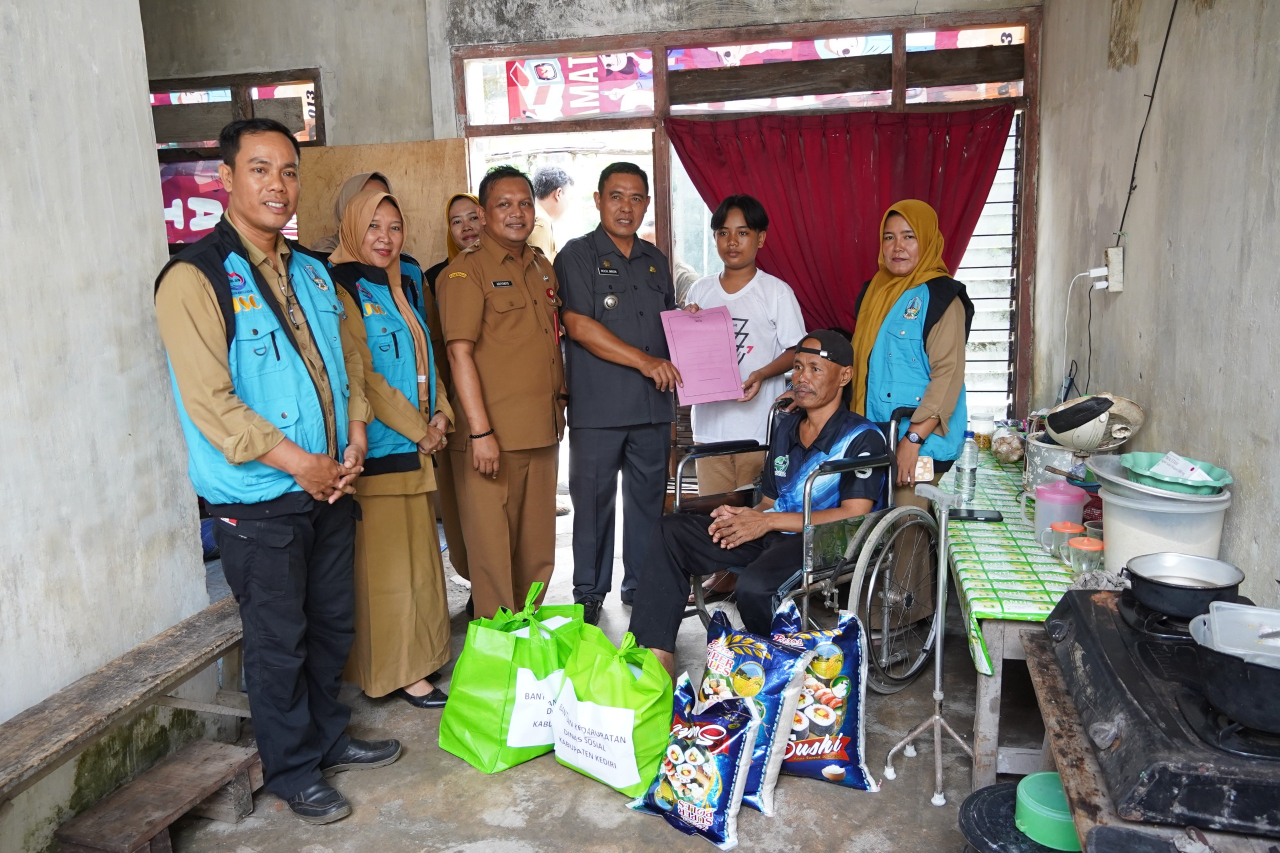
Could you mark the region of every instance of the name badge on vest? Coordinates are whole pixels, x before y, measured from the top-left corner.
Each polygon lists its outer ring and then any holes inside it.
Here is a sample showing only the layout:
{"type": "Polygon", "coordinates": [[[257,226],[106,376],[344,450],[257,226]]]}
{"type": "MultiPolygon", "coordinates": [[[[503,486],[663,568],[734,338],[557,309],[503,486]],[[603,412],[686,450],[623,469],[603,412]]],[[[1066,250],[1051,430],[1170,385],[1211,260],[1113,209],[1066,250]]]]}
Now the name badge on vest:
{"type": "Polygon", "coordinates": [[[513,287],[513,282],[509,280],[502,280],[500,281],[492,281],[491,285],[496,288],[501,287],[513,287]]]}
{"type": "Polygon", "coordinates": [[[618,269],[612,267],[608,260],[602,262],[597,271],[599,275],[612,276],[618,276],[619,272],[618,269]]]}

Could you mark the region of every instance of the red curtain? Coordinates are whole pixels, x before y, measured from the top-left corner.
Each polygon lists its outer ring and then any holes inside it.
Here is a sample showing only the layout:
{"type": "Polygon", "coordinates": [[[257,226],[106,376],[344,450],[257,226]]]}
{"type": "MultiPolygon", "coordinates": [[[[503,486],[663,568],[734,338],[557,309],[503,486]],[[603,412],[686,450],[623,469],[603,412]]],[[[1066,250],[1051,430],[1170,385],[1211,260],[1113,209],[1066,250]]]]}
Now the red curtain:
{"type": "Polygon", "coordinates": [[[666,127],[676,151],[700,195],[712,210],[727,194],[746,193],[760,199],[770,216],[769,237],[758,258],[759,267],[787,282],[794,289],[809,329],[837,326],[852,331],[855,323],[854,304],[864,285],[877,271],[881,216],[893,202],[906,198],[924,199],[938,211],[946,264],[954,272],[974,231],[998,169],[1013,117],[1012,105],[991,108],[930,114],[867,112],[806,116],[777,115],[729,120],[667,120],[666,127]]]}

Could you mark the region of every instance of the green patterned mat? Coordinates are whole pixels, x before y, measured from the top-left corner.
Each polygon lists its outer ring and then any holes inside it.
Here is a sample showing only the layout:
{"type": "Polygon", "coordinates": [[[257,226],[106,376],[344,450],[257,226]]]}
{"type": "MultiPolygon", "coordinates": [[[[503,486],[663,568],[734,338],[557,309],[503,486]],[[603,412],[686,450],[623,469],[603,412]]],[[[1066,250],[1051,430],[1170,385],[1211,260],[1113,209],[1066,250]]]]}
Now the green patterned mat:
{"type": "MultiPolygon", "coordinates": [[[[950,522],[948,549],[951,569],[958,589],[972,658],[979,674],[991,675],[993,670],[990,656],[978,620],[995,619],[1041,622],[1049,615],[1073,580],[1068,565],[1050,555],[1036,543],[1032,524],[1022,514],[1018,499],[1021,490],[1022,464],[1001,464],[987,451],[982,451],[973,508],[999,510],[1004,516],[1004,523],[950,522]]],[[[954,468],[941,478],[940,488],[954,490],[954,468]]]]}

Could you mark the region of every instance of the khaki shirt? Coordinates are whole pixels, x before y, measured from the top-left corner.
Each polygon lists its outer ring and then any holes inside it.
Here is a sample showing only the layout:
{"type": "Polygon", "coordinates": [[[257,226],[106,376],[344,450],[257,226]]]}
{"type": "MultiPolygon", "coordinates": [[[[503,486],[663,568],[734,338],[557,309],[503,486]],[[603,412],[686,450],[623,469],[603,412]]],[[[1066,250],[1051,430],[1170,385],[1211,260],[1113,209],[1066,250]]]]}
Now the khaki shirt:
{"type": "MultiPolygon", "coordinates": [[[[526,245],[518,259],[491,241],[483,241],[458,255],[436,279],[445,342],[463,340],[475,342],[474,356],[487,415],[502,451],[528,450],[557,444],[564,430],[563,405],[560,399],[564,381],[560,342],[558,283],[551,263],[537,250],[526,245]]],[[[451,438],[450,449],[465,449],[471,430],[462,407],[455,397],[453,404],[458,426],[451,438]]]]}
{"type": "MultiPolygon", "coordinates": [[[[286,435],[237,396],[230,373],[225,321],[212,287],[206,276],[193,265],[179,262],[167,272],[156,294],[156,316],[185,411],[197,428],[233,465],[253,461],[277,446],[286,435]]],[[[304,313],[294,297],[292,318],[300,326],[293,333],[324,410],[329,455],[338,460],[345,448],[338,448],[333,393],[322,357],[314,341],[304,313]]],[[[290,251],[280,235],[271,258],[239,234],[250,261],[260,273],[289,323],[289,302],[281,285],[288,285],[287,273],[290,251]]],[[[363,388],[363,366],[354,343],[344,325],[342,343],[349,388],[348,420],[367,423],[374,417],[363,388]]],[[[348,315],[360,313],[354,301],[340,287],[336,289],[348,315]]]]}
{"type": "Polygon", "coordinates": [[[930,380],[912,418],[913,422],[919,423],[931,417],[939,417],[939,423],[933,431],[941,435],[946,435],[950,418],[955,411],[965,378],[965,314],[962,300],[955,298],[930,331],[925,346],[930,368],[930,380]]]}
{"type": "Polygon", "coordinates": [[[558,251],[554,235],[553,224],[549,217],[539,211],[535,216],[534,225],[527,240],[529,246],[541,249],[544,256],[549,260],[554,261],[558,251]]]}
{"type": "MultiPolygon", "coordinates": [[[[416,443],[426,437],[429,422],[434,413],[429,411],[430,395],[421,395],[419,407],[415,407],[408,398],[372,368],[373,361],[367,342],[367,330],[360,310],[348,310],[343,320],[344,348],[347,334],[351,339],[363,365],[363,383],[368,400],[375,417],[388,427],[416,443]]],[[[406,495],[434,491],[437,486],[432,457],[419,452],[420,467],[417,471],[395,472],[360,477],[356,482],[358,495],[406,495]]],[[[452,424],[454,417],[437,361],[436,368],[436,409],[446,415],[452,424]]],[[[349,296],[343,287],[338,288],[343,294],[349,296]]]]}

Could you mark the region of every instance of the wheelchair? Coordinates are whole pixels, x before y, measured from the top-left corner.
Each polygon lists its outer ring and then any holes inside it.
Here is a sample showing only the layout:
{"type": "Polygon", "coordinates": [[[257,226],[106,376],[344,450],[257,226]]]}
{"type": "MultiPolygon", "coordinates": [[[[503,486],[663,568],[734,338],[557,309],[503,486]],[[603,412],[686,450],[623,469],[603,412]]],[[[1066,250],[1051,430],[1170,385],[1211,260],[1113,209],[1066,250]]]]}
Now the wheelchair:
{"type": "MultiPolygon", "coordinates": [[[[916,506],[893,506],[898,424],[916,411],[906,407],[894,410],[891,423],[878,425],[887,438],[889,454],[872,458],[826,460],[806,479],[803,492],[804,559],[796,574],[779,588],[775,605],[794,600],[810,630],[834,627],[842,610],[853,610],[868,632],[868,684],[876,693],[893,694],[907,687],[922,672],[931,655],[940,626],[935,618],[936,586],[937,522],[929,512],[916,506]],[[817,479],[874,467],[888,468],[886,507],[864,516],[818,525],[811,523],[811,495],[817,479]]],[[[782,402],[771,409],[767,445],[752,440],[693,445],[676,466],[673,512],[706,512],[718,505],[753,505],[759,501],[753,490],[744,488],[724,495],[683,498],[684,466],[696,459],[766,450],[771,443],[782,402]]],[[[708,602],[699,576],[692,583],[693,606],[684,612],[686,618],[697,613],[706,627],[715,611],[734,607],[732,594],[722,602],[708,602]]]]}

